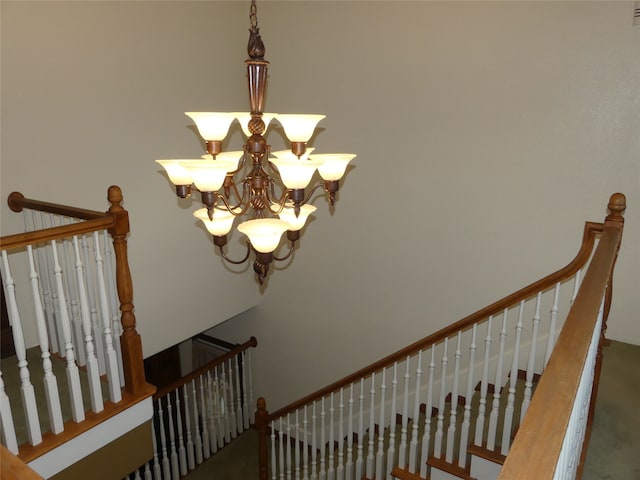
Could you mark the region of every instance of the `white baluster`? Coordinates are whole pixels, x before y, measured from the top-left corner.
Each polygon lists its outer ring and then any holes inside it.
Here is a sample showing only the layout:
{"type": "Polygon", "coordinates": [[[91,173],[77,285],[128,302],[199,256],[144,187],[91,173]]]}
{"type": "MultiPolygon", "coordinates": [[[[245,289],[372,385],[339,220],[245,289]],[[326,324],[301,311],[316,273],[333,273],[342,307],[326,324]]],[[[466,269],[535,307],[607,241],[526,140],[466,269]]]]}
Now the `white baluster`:
{"type": "Polygon", "coordinates": [[[203,447],[199,424],[200,420],[199,419],[198,405],[196,389],[195,383],[195,379],[191,381],[192,391],[192,396],[194,415],[194,434],[195,452],[196,462],[199,466],[203,461],[203,447]]]}
{"type": "Polygon", "coordinates": [[[301,464],[300,459],[300,435],[299,416],[299,412],[300,411],[296,410],[295,415],[295,442],[293,447],[295,454],[294,464],[295,464],[294,476],[296,480],[300,480],[300,468],[301,464]]]}
{"type": "Polygon", "coordinates": [[[91,237],[84,234],[82,237],[82,245],[84,264],[86,266],[87,278],[87,294],[89,303],[91,330],[95,347],[94,352],[98,362],[98,366],[100,374],[106,373],[105,360],[105,352],[102,331],[98,321],[98,312],[96,304],[96,294],[95,275],[90,274],[90,256],[89,252],[90,248],[89,242],[91,237]]]}
{"type": "Polygon", "coordinates": [[[65,343],[64,351],[65,350],[67,365],[66,371],[69,389],[72,412],[72,416],[75,422],[83,421],[85,418],[78,368],[75,362],[75,354],[71,336],[70,324],[62,278],[62,269],[59,264],[56,241],[52,239],[51,243],[54,265],[54,270],[58,303],[58,310],[60,313],[60,321],[62,328],[62,337],[65,343]]]}
{"type": "MultiPolygon", "coordinates": [[[[249,402],[249,404],[253,406],[254,412],[255,414],[255,408],[256,402],[254,401],[253,388],[253,381],[252,358],[251,349],[246,350],[246,363],[247,367],[246,370],[248,374],[249,402]]],[[[252,417],[253,419],[253,414],[252,417]]]]}
{"type": "Polygon", "coordinates": [[[327,473],[327,480],[333,480],[335,477],[335,440],[334,431],[335,417],[334,400],[334,396],[333,391],[330,395],[329,424],[329,457],[327,473]]]}
{"type": "Polygon", "coordinates": [[[478,415],[476,421],[476,427],[474,443],[476,445],[481,446],[484,434],[484,428],[486,408],[486,401],[488,386],[488,379],[489,361],[491,345],[492,342],[491,333],[492,316],[490,316],[487,325],[487,334],[485,338],[485,347],[480,394],[478,415]]]}
{"type": "Polygon", "coordinates": [[[349,391],[348,408],[347,438],[347,455],[345,467],[346,467],[346,480],[353,480],[353,440],[354,432],[353,428],[354,412],[354,406],[353,383],[351,383],[349,391]]]}
{"type": "MultiPolygon", "coordinates": [[[[380,405],[378,441],[375,472],[376,477],[382,477],[384,469],[384,452],[385,422],[385,410],[386,378],[386,368],[383,368],[380,389],[380,405]]],[[[372,413],[375,409],[373,402],[371,407],[372,413]]],[[[373,436],[373,430],[371,430],[369,435],[373,436]]],[[[393,416],[393,411],[392,409],[390,416],[393,416]]],[[[367,477],[372,478],[368,474],[367,477]]]]}
{"type": "Polygon", "coordinates": [[[360,382],[359,407],[358,422],[358,440],[356,460],[355,471],[355,479],[362,479],[363,469],[363,464],[364,432],[365,432],[364,427],[364,378],[362,378],[360,382]]]}
{"type": "Polygon", "coordinates": [[[339,426],[338,437],[338,454],[337,477],[338,480],[344,480],[344,406],[345,408],[344,401],[343,390],[341,387],[339,397],[339,416],[338,414],[339,420],[338,428],[339,426]]]}
{"type": "Polygon", "coordinates": [[[205,376],[201,374],[200,379],[200,416],[202,420],[202,445],[203,455],[206,460],[210,457],[211,451],[209,431],[208,424],[208,412],[206,406],[205,383],[205,376]]]}
{"type": "Polygon", "coordinates": [[[272,422],[271,427],[271,433],[270,437],[271,439],[271,449],[270,447],[271,455],[271,466],[272,480],[276,480],[277,476],[277,467],[278,465],[276,461],[276,451],[278,450],[276,442],[276,437],[275,433],[276,431],[275,426],[275,422],[272,422]]]}
{"type": "MultiPolygon", "coordinates": [[[[175,391],[176,414],[178,437],[178,451],[180,472],[180,476],[185,476],[187,473],[187,467],[186,452],[184,443],[182,422],[181,405],[179,387],[175,391]]],[[[168,398],[170,399],[170,394],[168,394],[168,398]]]]}
{"type": "Polygon", "coordinates": [[[224,439],[227,444],[231,441],[230,428],[231,423],[230,418],[230,411],[229,398],[228,391],[229,391],[226,372],[224,363],[221,367],[221,390],[222,394],[221,396],[224,400],[223,418],[224,424],[223,428],[224,434],[224,439]]]}
{"type": "Polygon", "coordinates": [[[64,430],[57,380],[53,372],[49,349],[49,338],[47,332],[46,322],[42,305],[39,286],[39,278],[35,268],[32,246],[28,245],[27,250],[34,308],[44,374],[43,381],[47,406],[49,415],[51,432],[58,434],[64,430]]]}
{"type": "Polygon", "coordinates": [[[493,398],[492,408],[489,420],[487,443],[487,450],[495,450],[495,444],[499,412],[502,381],[502,375],[504,356],[504,350],[507,331],[507,321],[508,309],[505,308],[503,314],[502,328],[499,335],[499,352],[496,369],[493,398]]]}
{"type": "MultiPolygon", "coordinates": [[[[371,378],[370,401],[370,413],[368,437],[368,450],[366,462],[366,478],[373,478],[374,474],[374,445],[375,423],[375,373],[372,373],[371,378]]],[[[385,405],[383,401],[381,405],[385,405]]]]}
{"type": "Polygon", "coordinates": [[[279,447],[278,454],[279,461],[278,461],[280,476],[279,474],[281,480],[285,478],[286,465],[285,464],[285,451],[284,434],[282,422],[282,417],[280,417],[279,422],[279,447]]]}
{"type": "MultiPolygon", "coordinates": [[[[69,309],[71,313],[70,321],[71,319],[72,340],[76,354],[76,361],[79,366],[84,366],[86,363],[86,356],[82,332],[82,327],[79,310],[78,299],[78,288],[73,273],[73,249],[70,238],[66,237],[62,241],[61,245],[62,249],[61,255],[63,264],[68,274],[63,277],[68,295],[69,309]]],[[[61,216],[60,224],[62,227],[65,223],[61,216]]],[[[73,219],[69,219],[69,224],[73,224],[73,219]]]]}
{"type": "Polygon", "coordinates": [[[507,455],[510,445],[515,405],[515,398],[519,366],[520,346],[521,334],[523,327],[522,321],[524,308],[524,301],[521,301],[519,306],[518,321],[516,325],[516,330],[514,342],[514,350],[509,381],[509,390],[505,412],[503,431],[501,446],[501,455],[507,455]]]}
{"type": "Polygon", "coordinates": [[[95,352],[91,328],[91,322],[84,267],[81,259],[78,238],[74,235],[73,242],[76,260],[76,265],[77,285],[81,319],[85,345],[87,377],[89,386],[92,410],[98,413],[104,409],[101,388],[99,367],[95,352]]]}
{"type": "Polygon", "coordinates": [[[162,478],[162,474],[161,467],[158,454],[157,440],[154,422],[152,420],[152,433],[153,455],[153,459],[154,463],[153,470],[154,475],[152,476],[157,480],[162,478]]]}
{"type": "Polygon", "coordinates": [[[111,308],[111,322],[113,337],[115,338],[114,347],[116,354],[120,383],[121,388],[124,386],[124,375],[120,337],[122,334],[122,327],[120,322],[119,307],[119,303],[117,293],[116,280],[113,267],[114,263],[114,255],[112,243],[107,231],[103,230],[105,250],[105,262],[106,274],[108,279],[107,283],[111,308]]]}
{"type": "Polygon", "coordinates": [[[448,362],[447,352],[448,354],[448,338],[444,338],[444,350],[441,362],[441,373],[440,396],[438,410],[436,432],[434,438],[434,456],[437,458],[442,458],[442,445],[444,430],[444,415],[446,396],[447,393],[446,388],[446,374],[448,362]]]}
{"type": "Polygon", "coordinates": [[[10,402],[8,397],[6,394],[2,377],[2,372],[0,372],[0,424],[2,427],[2,442],[5,446],[12,454],[17,455],[18,453],[18,447],[14,424],[10,402]]]}
{"type": "Polygon", "coordinates": [[[248,371],[247,373],[246,354],[244,350],[242,353],[242,385],[243,401],[242,405],[243,417],[244,429],[248,429],[250,426],[249,411],[248,396],[247,383],[247,379],[248,371]]]}
{"type": "Polygon", "coordinates": [[[312,429],[311,436],[312,434],[311,447],[311,463],[310,480],[317,480],[318,476],[317,471],[318,467],[317,456],[318,450],[317,427],[316,401],[314,401],[312,405],[312,414],[311,418],[312,422],[312,429]]]}
{"type": "Polygon", "coordinates": [[[570,302],[570,305],[573,305],[573,303],[579,290],[580,285],[582,280],[581,277],[582,270],[581,269],[576,272],[574,279],[574,286],[573,291],[570,302]]]}
{"type": "Polygon", "coordinates": [[[42,442],[42,438],[34,390],[33,385],[31,384],[22,327],[15,294],[15,284],[10,269],[6,250],[2,250],[2,254],[4,267],[4,276],[6,291],[6,295],[8,314],[12,330],[21,383],[20,388],[24,411],[26,416],[26,423],[29,440],[32,445],[36,445],[42,442]]]}
{"type": "Polygon", "coordinates": [[[226,402],[224,394],[225,392],[225,388],[224,383],[218,375],[218,369],[217,365],[214,369],[214,384],[216,404],[215,415],[215,423],[217,427],[216,434],[216,440],[219,448],[223,448],[225,441],[225,428],[226,402]]]}
{"type": "Polygon", "coordinates": [[[535,314],[534,315],[531,341],[526,375],[524,395],[521,411],[520,419],[523,420],[531,400],[533,383],[533,379],[535,371],[535,363],[538,329],[540,321],[541,292],[538,292],[536,300],[535,314]]]}
{"type": "Polygon", "coordinates": [[[237,386],[237,382],[234,387],[234,371],[231,358],[228,363],[228,370],[229,371],[228,378],[229,406],[230,413],[229,422],[229,428],[230,440],[236,438],[237,434],[237,424],[239,416],[237,414],[235,404],[235,389],[237,386]]]}
{"type": "Polygon", "coordinates": [[[187,440],[186,444],[187,462],[188,470],[193,470],[195,467],[195,454],[194,445],[191,432],[191,425],[189,407],[189,402],[187,388],[186,383],[183,387],[183,397],[185,417],[185,423],[187,440]]]}
{"type": "Polygon", "coordinates": [[[414,403],[412,427],[412,433],[409,452],[409,460],[408,471],[414,474],[417,470],[417,452],[419,428],[420,402],[421,376],[422,376],[422,349],[418,353],[416,372],[416,382],[414,398],[414,403]]]}
{"type": "MultiPolygon", "coordinates": [[[[408,411],[409,393],[410,371],[410,357],[407,357],[405,364],[406,364],[406,368],[404,378],[404,384],[403,405],[401,429],[401,434],[398,459],[398,466],[403,469],[406,468],[406,464],[408,433],[408,411]]],[[[390,475],[393,465],[388,464],[387,467],[388,471],[388,475],[390,475]]]]}
{"type": "Polygon", "coordinates": [[[469,432],[471,420],[471,411],[472,399],[474,391],[474,379],[473,374],[475,366],[476,338],[477,324],[473,324],[471,344],[469,348],[469,363],[467,381],[465,401],[463,421],[461,427],[461,433],[459,447],[459,454],[458,465],[462,468],[466,468],[467,464],[467,458],[466,451],[468,446],[469,432]]]}
{"type": "MultiPolygon", "coordinates": [[[[395,437],[397,410],[397,388],[398,384],[397,369],[397,362],[394,362],[393,369],[393,373],[391,397],[391,407],[390,414],[389,439],[387,451],[387,457],[386,461],[387,467],[386,472],[390,471],[389,467],[393,465],[395,456],[395,448],[396,442],[395,437]]],[[[380,432],[383,436],[384,428],[384,424],[381,424],[380,428],[380,432]]],[[[383,471],[381,471],[380,476],[384,475],[383,471]]]]}
{"type": "Polygon", "coordinates": [[[458,330],[456,350],[454,356],[454,371],[453,388],[451,397],[449,426],[447,436],[446,451],[445,458],[448,463],[453,463],[453,458],[457,420],[458,400],[459,379],[460,373],[459,374],[461,353],[461,331],[458,330]]]}
{"type": "Polygon", "coordinates": [[[167,448],[165,431],[164,422],[163,412],[161,398],[157,399],[158,410],[158,414],[160,430],[160,435],[162,458],[162,472],[164,479],[171,479],[171,468],[167,448]]]}
{"type": "Polygon", "coordinates": [[[170,444],[170,460],[171,466],[172,478],[177,479],[180,477],[179,471],[178,456],[176,447],[175,434],[173,419],[171,398],[170,393],[166,396],[167,409],[168,413],[169,436],[170,444]]]}
{"type": "MultiPolygon", "coordinates": [[[[44,307],[44,313],[50,341],[50,350],[54,353],[58,353],[58,336],[55,324],[55,317],[53,313],[53,307],[50,284],[49,280],[50,276],[48,269],[48,264],[46,256],[46,250],[43,248],[36,248],[36,257],[38,266],[39,278],[41,289],[42,299],[42,303],[44,307]]],[[[30,209],[33,224],[33,228],[26,231],[37,230],[36,212],[30,209]]]]}
{"type": "Polygon", "coordinates": [[[144,480],[153,480],[153,477],[152,472],[150,468],[150,462],[146,462],[144,466],[144,480]]]}
{"type": "Polygon", "coordinates": [[[550,313],[550,320],[546,351],[545,356],[545,360],[544,364],[545,368],[548,362],[554,347],[555,343],[555,338],[557,317],[559,309],[559,304],[558,306],[559,299],[560,283],[558,282],[555,287],[553,304],[550,313]]]}
{"type": "Polygon", "coordinates": [[[208,430],[210,451],[212,454],[218,452],[218,444],[216,440],[218,433],[218,427],[216,424],[216,420],[214,400],[216,398],[215,387],[212,380],[210,370],[201,376],[206,378],[205,396],[206,402],[206,419],[205,423],[208,430]]]}
{"type": "Polygon", "coordinates": [[[303,442],[303,480],[309,480],[309,444],[308,440],[309,436],[308,425],[307,409],[307,405],[305,405],[303,411],[303,429],[304,433],[303,442]]]}
{"type": "Polygon", "coordinates": [[[428,376],[427,397],[425,413],[424,431],[423,434],[421,452],[420,473],[420,477],[426,478],[427,472],[427,466],[426,459],[428,458],[431,435],[431,423],[433,399],[433,385],[435,366],[435,345],[431,345],[431,352],[430,361],[428,369],[429,373],[428,376]]]}
{"type": "Polygon", "coordinates": [[[244,430],[243,413],[241,393],[242,389],[240,385],[240,364],[239,366],[240,355],[234,357],[233,362],[235,374],[235,382],[236,404],[236,429],[237,433],[242,433],[244,430]]]}
{"type": "Polygon", "coordinates": [[[108,381],[109,391],[111,401],[115,403],[119,402],[122,398],[118,374],[117,355],[113,345],[113,341],[110,320],[109,306],[105,281],[103,261],[98,233],[94,232],[96,274],[100,309],[104,339],[106,372],[108,381]]]}
{"type": "Polygon", "coordinates": [[[322,397],[321,401],[320,420],[320,453],[319,472],[319,476],[320,480],[324,480],[326,477],[326,447],[327,449],[326,440],[326,420],[325,401],[325,397],[322,397]]]}

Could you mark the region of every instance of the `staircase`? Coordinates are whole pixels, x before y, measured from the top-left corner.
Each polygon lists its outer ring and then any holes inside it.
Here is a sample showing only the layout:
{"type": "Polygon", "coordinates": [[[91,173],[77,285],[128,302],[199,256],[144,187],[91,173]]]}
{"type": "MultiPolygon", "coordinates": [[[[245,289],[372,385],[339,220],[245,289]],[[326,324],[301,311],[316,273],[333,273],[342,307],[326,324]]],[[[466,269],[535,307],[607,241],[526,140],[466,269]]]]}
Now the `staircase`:
{"type": "Polygon", "coordinates": [[[494,480],[573,478],[580,467],[584,443],[587,439],[601,361],[600,347],[611,302],[611,279],[623,227],[624,196],[615,193],[609,203],[610,214],[603,223],[586,222],[579,254],[567,266],[439,331],[271,414],[267,411],[265,399],[259,398],[255,424],[260,436],[260,478],[345,479],[379,479],[384,478],[445,480],[462,479],[494,480]],[[526,460],[529,451],[536,451],[537,463],[526,460]]]}

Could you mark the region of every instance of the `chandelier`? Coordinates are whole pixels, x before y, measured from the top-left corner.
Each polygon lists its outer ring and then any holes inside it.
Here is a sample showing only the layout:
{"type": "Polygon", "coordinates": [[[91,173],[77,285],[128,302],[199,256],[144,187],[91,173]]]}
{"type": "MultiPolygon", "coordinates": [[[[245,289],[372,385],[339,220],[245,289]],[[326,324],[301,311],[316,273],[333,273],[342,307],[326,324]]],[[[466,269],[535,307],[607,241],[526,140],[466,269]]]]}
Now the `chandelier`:
{"type": "Polygon", "coordinates": [[[311,154],[314,149],[306,147],[323,115],[277,114],[263,112],[267,81],[268,61],[264,60],[265,48],[258,29],[256,2],[252,0],[250,10],[250,22],[247,65],[250,112],[185,112],[195,123],[200,134],[205,141],[207,154],[198,159],[182,159],[156,160],[166,171],[180,198],[188,198],[194,190],[199,191],[204,208],[195,211],[193,215],[202,221],[224,260],[235,265],[244,264],[254,254],[253,268],[260,283],[264,282],[273,261],[284,261],[291,257],[307,219],[317,208],[308,202],[319,188],[324,188],[330,205],[334,205],[339,182],[354,154],[311,154]],[[236,229],[248,237],[246,254],[240,259],[231,259],[225,249],[228,235],[237,217],[246,218],[236,229]],[[272,120],[279,121],[290,144],[290,150],[272,152],[263,135],[272,120]],[[222,144],[234,120],[238,121],[246,138],[242,151],[222,152],[222,144]],[[289,250],[281,256],[274,255],[286,230],[289,250]],[[316,169],[323,180],[310,187],[316,169]]]}

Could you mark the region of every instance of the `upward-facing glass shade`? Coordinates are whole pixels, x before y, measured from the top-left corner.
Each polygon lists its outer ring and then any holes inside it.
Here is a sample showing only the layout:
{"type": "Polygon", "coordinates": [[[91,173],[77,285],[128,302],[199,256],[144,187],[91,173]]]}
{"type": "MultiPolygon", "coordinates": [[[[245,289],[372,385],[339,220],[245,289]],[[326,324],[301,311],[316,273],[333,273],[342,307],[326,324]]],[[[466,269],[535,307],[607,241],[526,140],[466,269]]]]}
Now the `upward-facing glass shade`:
{"type": "Polygon", "coordinates": [[[193,161],[194,160],[180,159],[170,159],[166,160],[156,160],[156,163],[160,164],[164,169],[169,177],[170,181],[176,186],[187,185],[191,185],[193,181],[192,176],[188,169],[184,165],[185,162],[193,161]]]}
{"type": "Polygon", "coordinates": [[[193,178],[193,182],[198,190],[202,192],[211,192],[219,190],[222,186],[225,178],[228,171],[232,171],[236,168],[231,161],[210,160],[195,160],[182,163],[191,174],[193,178]]]}
{"type": "Polygon", "coordinates": [[[284,129],[287,137],[291,142],[307,142],[311,137],[319,121],[326,117],[325,115],[313,115],[291,114],[280,114],[276,117],[284,129]]]}
{"type": "Polygon", "coordinates": [[[233,165],[233,169],[228,171],[233,171],[237,170],[240,161],[244,153],[243,151],[231,151],[229,152],[225,152],[219,153],[216,157],[216,161],[220,161],[227,162],[233,165]]]}
{"type": "Polygon", "coordinates": [[[275,158],[270,161],[277,166],[281,178],[286,187],[290,189],[301,189],[306,187],[309,183],[314,172],[321,164],[321,162],[316,160],[286,159],[275,158]]]}
{"type": "Polygon", "coordinates": [[[318,168],[318,172],[323,179],[329,181],[340,180],[344,174],[348,163],[357,156],[354,154],[321,154],[317,155],[311,155],[309,158],[313,160],[318,160],[323,163],[318,168]]]}
{"type": "Polygon", "coordinates": [[[297,231],[303,228],[310,214],[317,210],[315,206],[307,204],[300,206],[300,212],[297,218],[293,207],[285,206],[281,212],[278,215],[280,219],[286,221],[289,225],[288,230],[297,231]]]}
{"type": "MultiPolygon", "coordinates": [[[[248,128],[248,124],[251,118],[251,114],[248,112],[232,112],[238,120],[245,136],[250,137],[251,133],[248,128]]],[[[273,113],[262,113],[262,119],[265,125],[265,133],[272,119],[277,118],[277,114],[273,113]]]]}
{"type": "Polygon", "coordinates": [[[238,225],[238,231],[248,236],[252,246],[257,251],[263,253],[269,253],[274,251],[277,247],[283,233],[289,228],[289,224],[283,220],[271,218],[255,219],[244,222],[238,225]]]}
{"type": "Polygon", "coordinates": [[[199,132],[205,141],[221,141],[226,137],[231,123],[236,118],[232,113],[220,112],[185,112],[185,114],[191,118],[195,122],[199,132]]]}
{"type": "Polygon", "coordinates": [[[309,156],[315,149],[314,147],[309,147],[304,154],[298,157],[290,150],[279,150],[281,151],[270,152],[273,156],[279,159],[294,160],[306,160],[309,156]]]}
{"type": "Polygon", "coordinates": [[[193,214],[196,218],[200,219],[211,234],[215,236],[223,236],[229,233],[232,227],[235,216],[229,211],[225,209],[221,209],[217,208],[213,210],[213,220],[209,219],[207,208],[202,208],[195,211],[193,214]]]}

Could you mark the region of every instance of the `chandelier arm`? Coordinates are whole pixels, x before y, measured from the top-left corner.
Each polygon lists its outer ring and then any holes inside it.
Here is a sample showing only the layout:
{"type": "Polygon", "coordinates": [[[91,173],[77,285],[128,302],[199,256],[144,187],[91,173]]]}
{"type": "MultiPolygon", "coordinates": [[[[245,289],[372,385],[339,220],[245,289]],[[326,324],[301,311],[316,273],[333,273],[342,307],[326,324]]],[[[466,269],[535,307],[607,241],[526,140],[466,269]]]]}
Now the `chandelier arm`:
{"type": "Polygon", "coordinates": [[[289,245],[289,249],[288,253],[284,256],[282,257],[278,257],[274,255],[276,254],[273,255],[273,259],[277,261],[283,261],[288,259],[294,254],[295,248],[295,241],[291,241],[289,245]]]}
{"type": "Polygon", "coordinates": [[[302,205],[303,205],[307,204],[315,192],[320,188],[324,188],[324,184],[322,183],[317,183],[313,188],[308,194],[306,198],[303,200],[302,205]]]}
{"type": "Polygon", "coordinates": [[[243,196],[239,204],[235,206],[231,206],[226,196],[222,194],[218,194],[218,198],[221,199],[223,203],[229,212],[236,217],[243,215],[248,209],[249,204],[244,202],[245,193],[243,196]],[[240,211],[236,211],[239,207],[244,204],[240,211]]]}
{"type": "MultiPolygon", "coordinates": [[[[281,213],[284,208],[286,202],[289,197],[289,190],[285,190],[282,195],[277,201],[273,201],[271,197],[267,191],[268,206],[269,210],[272,214],[277,215],[281,213]],[[277,203],[277,208],[273,210],[270,206],[277,203]]],[[[272,192],[273,195],[276,192],[272,192]]]]}
{"type": "Polygon", "coordinates": [[[228,257],[224,251],[224,247],[220,244],[219,249],[220,254],[224,260],[231,264],[238,265],[242,264],[247,261],[250,255],[251,248],[249,242],[247,242],[247,250],[245,256],[240,260],[233,260],[228,257]]]}

